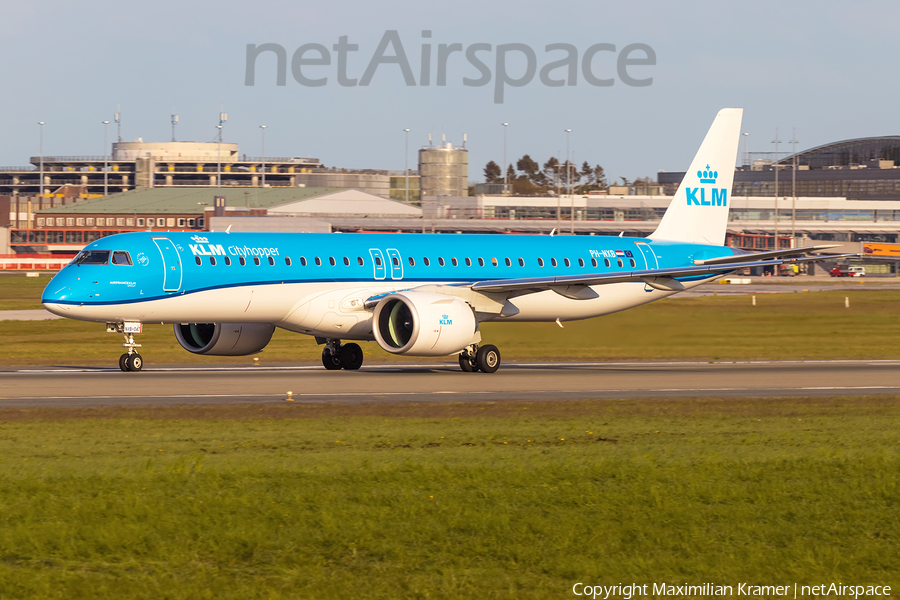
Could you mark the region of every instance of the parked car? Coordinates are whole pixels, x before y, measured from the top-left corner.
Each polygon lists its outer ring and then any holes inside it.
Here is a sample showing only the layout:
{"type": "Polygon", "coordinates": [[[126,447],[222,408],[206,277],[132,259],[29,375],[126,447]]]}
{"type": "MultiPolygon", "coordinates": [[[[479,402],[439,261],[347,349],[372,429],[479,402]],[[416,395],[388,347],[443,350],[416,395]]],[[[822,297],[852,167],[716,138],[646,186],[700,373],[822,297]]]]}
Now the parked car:
{"type": "Polygon", "coordinates": [[[830,270],[830,275],[833,277],[861,277],[865,275],[865,266],[855,265],[837,264],[830,270]]]}

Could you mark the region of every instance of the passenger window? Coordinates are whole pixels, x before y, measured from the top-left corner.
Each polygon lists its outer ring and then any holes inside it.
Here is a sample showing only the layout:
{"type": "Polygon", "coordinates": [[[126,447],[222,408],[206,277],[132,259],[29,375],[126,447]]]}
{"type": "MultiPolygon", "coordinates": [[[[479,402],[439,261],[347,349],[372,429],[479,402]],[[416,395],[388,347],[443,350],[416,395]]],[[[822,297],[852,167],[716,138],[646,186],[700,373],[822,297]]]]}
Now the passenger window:
{"type": "Polygon", "coordinates": [[[539,258],[537,259],[539,267],[544,267],[544,262],[542,258],[539,258]]]}
{"type": "Polygon", "coordinates": [[[254,257],[253,259],[255,266],[260,266],[260,261],[259,257],[254,257]]]}
{"type": "MultiPolygon", "coordinates": [[[[307,266],[307,261],[305,257],[301,256],[300,261],[301,266],[307,266]]],[[[243,263],[243,258],[242,260],[242,265],[243,263]]]]}
{"type": "Polygon", "coordinates": [[[215,266],[216,264],[216,260],[214,256],[210,256],[209,259],[209,261],[210,265],[215,266]]]}
{"type": "Polygon", "coordinates": [[[395,267],[399,267],[399,260],[397,256],[393,256],[392,258],[392,262],[395,267]]]}
{"type": "Polygon", "coordinates": [[[286,266],[291,266],[292,264],[290,257],[285,257],[285,262],[286,266]]]}
{"type": "Polygon", "coordinates": [[[270,266],[274,266],[275,262],[273,257],[271,256],[268,257],[268,262],[270,266]]]}
{"type": "Polygon", "coordinates": [[[239,262],[241,266],[245,266],[246,265],[246,261],[244,257],[242,256],[243,257],[239,257],[239,262]]]}
{"type": "Polygon", "coordinates": [[[453,267],[454,265],[454,267],[458,266],[458,262],[456,258],[452,256],[451,261],[453,267]]]}
{"type": "Polygon", "coordinates": [[[605,267],[610,267],[610,263],[609,259],[604,259],[604,263],[605,267]]]}
{"type": "Polygon", "coordinates": [[[198,266],[201,265],[202,265],[202,261],[200,257],[198,255],[196,258],[195,256],[195,261],[198,266]]]}
{"type": "Polygon", "coordinates": [[[321,266],[321,261],[320,257],[316,256],[314,259],[316,266],[321,266]]]}
{"type": "Polygon", "coordinates": [[[410,266],[415,266],[415,261],[413,257],[409,255],[408,260],[410,266]]]}
{"type": "Polygon", "coordinates": [[[423,257],[423,263],[426,267],[430,266],[430,262],[428,258],[427,257],[423,257]]]}
{"type": "Polygon", "coordinates": [[[114,251],[112,257],[112,264],[117,265],[132,266],[132,261],[128,252],[124,251],[114,251]]]}
{"type": "Polygon", "coordinates": [[[492,257],[491,260],[492,265],[495,267],[496,267],[499,265],[498,260],[496,257],[492,257]]]}
{"type": "Polygon", "coordinates": [[[593,258],[591,259],[592,267],[596,268],[598,265],[597,260],[593,258]]]}
{"type": "Polygon", "coordinates": [[[359,266],[364,266],[364,259],[360,256],[358,256],[358,262],[359,266]]]}
{"type": "Polygon", "coordinates": [[[333,257],[329,257],[329,262],[331,266],[335,266],[336,264],[335,258],[333,257]]]}
{"type": "Polygon", "coordinates": [[[564,263],[566,267],[570,267],[571,266],[570,262],[568,258],[565,258],[564,261],[564,263]]]}
{"type": "Polygon", "coordinates": [[[472,265],[471,261],[469,257],[467,257],[466,256],[465,261],[466,266],[472,266],[472,265]]]}
{"type": "Polygon", "coordinates": [[[555,258],[551,258],[551,264],[553,267],[557,267],[557,261],[555,258]]]}
{"type": "Polygon", "coordinates": [[[511,261],[507,256],[505,259],[505,263],[507,267],[510,267],[511,265],[511,261]]]}
{"type": "Polygon", "coordinates": [[[343,257],[343,261],[345,266],[349,266],[350,262],[348,257],[344,256],[346,257],[343,257]]]}
{"type": "Polygon", "coordinates": [[[617,264],[619,267],[623,267],[623,263],[622,259],[617,259],[617,264]]]}
{"type": "Polygon", "coordinates": [[[485,264],[484,259],[481,257],[479,257],[478,260],[478,264],[483,267],[485,264]]]}
{"type": "Polygon", "coordinates": [[[231,260],[228,256],[224,257],[224,261],[226,266],[230,266],[231,264],[231,260]]]}
{"type": "Polygon", "coordinates": [[[579,267],[584,267],[585,265],[584,260],[580,258],[578,259],[579,267]]]}
{"type": "Polygon", "coordinates": [[[445,267],[445,262],[443,258],[441,257],[439,257],[438,260],[439,265],[443,267],[444,265],[445,267]]]}
{"type": "Polygon", "coordinates": [[[635,267],[636,265],[635,260],[633,258],[629,260],[629,262],[631,267],[635,267]]]}
{"type": "Polygon", "coordinates": [[[525,265],[524,259],[520,257],[519,259],[518,257],[518,263],[520,267],[524,267],[525,265]]]}

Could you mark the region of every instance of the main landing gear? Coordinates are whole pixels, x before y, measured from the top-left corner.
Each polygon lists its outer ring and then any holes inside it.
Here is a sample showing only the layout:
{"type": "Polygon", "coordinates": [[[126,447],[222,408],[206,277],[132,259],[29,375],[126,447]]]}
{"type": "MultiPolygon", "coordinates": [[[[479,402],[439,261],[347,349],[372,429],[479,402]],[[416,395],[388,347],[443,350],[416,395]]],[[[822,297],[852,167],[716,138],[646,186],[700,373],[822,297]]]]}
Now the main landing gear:
{"type": "Polygon", "coordinates": [[[498,348],[492,345],[486,345],[480,346],[473,344],[464,349],[459,355],[459,360],[460,368],[465,372],[474,372],[481,371],[485,373],[493,373],[498,370],[501,360],[500,354],[498,348]]]}
{"type": "Polygon", "coordinates": [[[357,344],[353,343],[342,345],[339,339],[328,338],[324,340],[326,346],[322,354],[322,360],[324,367],[328,370],[358,370],[362,365],[364,357],[361,347],[357,344]]]}

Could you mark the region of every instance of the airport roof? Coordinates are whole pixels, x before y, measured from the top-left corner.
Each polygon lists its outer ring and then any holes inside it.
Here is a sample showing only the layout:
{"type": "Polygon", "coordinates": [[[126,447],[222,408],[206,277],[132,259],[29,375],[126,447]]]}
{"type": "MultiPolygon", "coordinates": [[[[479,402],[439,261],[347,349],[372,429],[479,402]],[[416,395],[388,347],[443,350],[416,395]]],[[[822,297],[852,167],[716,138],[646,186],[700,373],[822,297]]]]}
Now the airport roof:
{"type": "Polygon", "coordinates": [[[316,197],[341,191],[345,188],[318,187],[302,188],[213,188],[205,187],[200,189],[184,188],[146,188],[128,191],[97,198],[81,200],[74,203],[41,210],[40,214],[105,213],[203,214],[207,206],[213,207],[215,196],[226,196],[226,206],[236,207],[267,208],[289,204],[316,197]]]}

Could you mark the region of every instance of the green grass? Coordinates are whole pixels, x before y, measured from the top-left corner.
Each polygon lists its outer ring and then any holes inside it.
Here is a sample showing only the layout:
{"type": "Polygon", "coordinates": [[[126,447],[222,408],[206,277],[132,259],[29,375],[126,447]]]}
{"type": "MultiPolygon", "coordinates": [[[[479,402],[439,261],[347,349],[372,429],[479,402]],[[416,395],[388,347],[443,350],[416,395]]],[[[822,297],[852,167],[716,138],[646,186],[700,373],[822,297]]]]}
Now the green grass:
{"type": "Polygon", "coordinates": [[[851,399],[701,399],[418,405],[314,406],[296,405],[70,410],[0,410],[0,598],[541,598],[569,596],[573,583],[820,583],[826,581],[899,585],[900,498],[898,436],[900,397],[851,399]]]}
{"type": "MultiPolygon", "coordinates": [[[[900,291],[823,292],[757,295],[754,307],[749,296],[676,297],[620,313],[583,321],[566,323],[562,329],[552,323],[483,323],[483,342],[498,345],[505,360],[577,359],[604,360],[668,360],[819,359],[900,359],[900,320],[895,315],[900,302],[900,291]],[[844,307],[845,297],[850,299],[850,309],[844,307]]],[[[63,365],[115,364],[122,351],[120,335],[106,333],[104,324],[60,320],[42,321],[0,322],[0,365],[58,364],[63,365]]],[[[144,333],[136,337],[146,364],[203,363],[207,364],[252,363],[254,357],[206,357],[189,354],[177,344],[171,326],[147,325],[144,333]]],[[[319,362],[322,349],[310,337],[277,330],[272,342],[256,357],[262,363],[319,362]]],[[[362,344],[368,362],[402,360],[424,361],[429,359],[393,357],[372,342],[362,344]]]]}
{"type": "Polygon", "coordinates": [[[0,310],[29,310],[42,308],[40,301],[43,290],[51,279],[51,274],[43,273],[38,277],[26,277],[20,274],[11,274],[5,273],[0,275],[0,310]]]}

